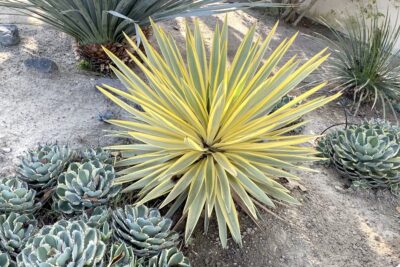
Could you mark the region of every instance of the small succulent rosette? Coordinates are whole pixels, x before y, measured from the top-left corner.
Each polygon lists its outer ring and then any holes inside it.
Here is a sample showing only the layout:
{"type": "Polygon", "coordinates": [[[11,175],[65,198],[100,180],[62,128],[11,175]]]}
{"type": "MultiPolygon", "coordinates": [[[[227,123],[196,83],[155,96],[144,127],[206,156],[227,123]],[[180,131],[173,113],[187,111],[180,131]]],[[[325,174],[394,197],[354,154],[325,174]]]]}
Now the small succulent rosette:
{"type": "Polygon", "coordinates": [[[41,204],[35,201],[36,191],[29,188],[27,183],[18,179],[17,177],[6,177],[4,178],[0,178],[0,213],[9,213],[13,212],[28,213],[32,213],[41,207],[41,204]]]}
{"type": "Polygon", "coordinates": [[[121,186],[112,184],[116,173],[111,165],[102,163],[99,161],[90,161],[82,163],[75,162],[70,164],[66,172],[63,173],[59,176],[58,181],[54,195],[54,201],[53,205],[54,209],[63,213],[72,215],[77,213],[81,214],[84,210],[94,208],[94,207],[107,205],[109,201],[117,195],[121,189],[121,186]]]}
{"type": "Polygon", "coordinates": [[[112,215],[113,220],[112,225],[115,239],[127,244],[129,246],[131,246],[135,254],[140,257],[150,257],[159,254],[162,250],[171,248],[178,244],[179,234],[171,230],[172,221],[168,218],[162,217],[158,209],[150,209],[143,205],[135,207],[133,206],[125,206],[125,208],[120,208],[114,211],[112,215]]]}

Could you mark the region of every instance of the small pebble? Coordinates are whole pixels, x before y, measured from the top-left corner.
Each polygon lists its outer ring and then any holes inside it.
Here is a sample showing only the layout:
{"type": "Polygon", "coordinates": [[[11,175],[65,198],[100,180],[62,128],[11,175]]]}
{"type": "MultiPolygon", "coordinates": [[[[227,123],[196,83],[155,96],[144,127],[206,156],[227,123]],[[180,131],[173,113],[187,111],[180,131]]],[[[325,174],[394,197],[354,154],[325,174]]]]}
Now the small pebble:
{"type": "Polygon", "coordinates": [[[1,148],[1,152],[6,153],[10,153],[12,151],[11,148],[7,147],[3,147],[5,148],[1,148]]]}

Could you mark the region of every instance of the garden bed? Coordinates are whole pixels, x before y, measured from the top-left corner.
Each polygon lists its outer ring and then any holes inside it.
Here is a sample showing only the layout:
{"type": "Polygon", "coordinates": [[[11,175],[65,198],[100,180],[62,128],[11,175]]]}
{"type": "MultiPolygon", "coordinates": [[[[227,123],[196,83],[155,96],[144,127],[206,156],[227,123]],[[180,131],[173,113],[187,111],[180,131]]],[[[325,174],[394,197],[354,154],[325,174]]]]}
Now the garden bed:
{"type": "MultiPolygon", "coordinates": [[[[311,165],[319,173],[300,173],[300,184],[287,184],[303,205],[295,207],[280,206],[275,212],[276,216],[264,211],[258,227],[243,214],[241,221],[243,236],[243,249],[229,241],[229,249],[223,250],[220,245],[215,221],[210,227],[208,235],[203,235],[202,227],[198,227],[185,251],[193,266],[395,266],[400,265],[400,200],[387,192],[362,191],[349,188],[345,180],[340,178],[337,174],[321,165],[311,165]]],[[[33,148],[37,143],[56,142],[78,148],[84,146],[102,146],[112,143],[112,139],[104,136],[103,130],[112,128],[98,119],[98,114],[109,111],[116,117],[124,116],[117,107],[93,87],[101,77],[76,68],[72,39],[46,26],[19,25],[22,41],[18,46],[0,49],[0,176],[12,175],[19,156],[28,148],[33,148]],[[23,66],[23,61],[34,56],[46,57],[56,62],[60,73],[46,78],[27,71],[23,66]]],[[[264,37],[276,21],[257,12],[237,12],[229,15],[230,24],[230,56],[234,52],[248,27],[258,21],[257,32],[264,37]]],[[[312,35],[314,28],[294,28],[280,24],[273,45],[300,30],[300,35],[286,57],[296,54],[305,59],[324,48],[312,35]]],[[[305,129],[306,133],[318,134],[331,125],[345,121],[342,108],[335,101],[305,117],[310,122],[305,129]]],[[[184,44],[184,21],[180,19],[161,24],[184,44]]],[[[216,20],[221,21],[224,16],[200,18],[204,32],[210,39],[216,20]]],[[[1,17],[0,22],[32,22],[31,20],[11,17],[1,17]]],[[[315,73],[307,78],[307,82],[322,80],[321,73],[315,73]]],[[[352,118],[354,122],[362,121],[361,117],[352,118]]]]}

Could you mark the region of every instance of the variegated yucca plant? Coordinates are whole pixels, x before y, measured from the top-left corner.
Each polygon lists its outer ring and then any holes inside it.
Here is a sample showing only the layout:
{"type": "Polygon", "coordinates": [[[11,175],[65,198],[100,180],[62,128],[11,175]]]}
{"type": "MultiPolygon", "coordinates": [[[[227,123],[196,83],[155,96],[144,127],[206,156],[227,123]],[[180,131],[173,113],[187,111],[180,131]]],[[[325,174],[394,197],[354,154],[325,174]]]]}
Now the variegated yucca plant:
{"type": "Polygon", "coordinates": [[[298,162],[315,160],[316,151],[311,147],[301,145],[314,139],[312,135],[289,136],[284,134],[300,126],[291,124],[305,114],[337,98],[339,94],[327,97],[321,96],[305,102],[312,95],[324,87],[325,83],[320,84],[301,94],[274,112],[269,113],[280,99],[294,89],[308,75],[324,62],[328,56],[325,49],[303,64],[295,56],[280,65],[282,59],[294,41],[297,35],[282,41],[267,59],[263,60],[277,27],[273,27],[264,41],[259,38],[254,41],[255,27],[251,28],[242,41],[232,62],[228,61],[228,21],[221,27],[217,25],[214,32],[211,51],[208,58],[204,39],[201,34],[199,22],[195,22],[194,31],[187,29],[186,42],[186,61],[181,54],[181,49],[172,37],[153,22],[154,35],[159,46],[159,52],[150,45],[144,34],[140,32],[146,54],[142,53],[134,43],[130,42],[140,58],[129,54],[146,76],[148,84],[110,52],[106,51],[118,68],[112,69],[128,90],[124,91],[105,85],[98,89],[133,116],[132,120],[113,120],[109,122],[123,129],[115,134],[142,142],[133,144],[112,146],[107,149],[122,151],[123,159],[116,163],[116,167],[128,167],[120,172],[114,183],[128,185],[124,191],[140,190],[138,205],[165,195],[161,208],[173,202],[170,212],[183,205],[183,215],[186,219],[185,239],[189,239],[203,211],[206,229],[211,216],[215,213],[222,245],[226,248],[228,228],[235,242],[242,244],[236,203],[253,218],[257,219],[257,206],[275,207],[274,200],[297,204],[297,200],[291,196],[289,191],[277,181],[277,177],[297,178],[287,170],[308,169],[298,166],[298,162]],[[133,108],[133,102],[142,106],[145,112],[140,112],[133,108]]]}

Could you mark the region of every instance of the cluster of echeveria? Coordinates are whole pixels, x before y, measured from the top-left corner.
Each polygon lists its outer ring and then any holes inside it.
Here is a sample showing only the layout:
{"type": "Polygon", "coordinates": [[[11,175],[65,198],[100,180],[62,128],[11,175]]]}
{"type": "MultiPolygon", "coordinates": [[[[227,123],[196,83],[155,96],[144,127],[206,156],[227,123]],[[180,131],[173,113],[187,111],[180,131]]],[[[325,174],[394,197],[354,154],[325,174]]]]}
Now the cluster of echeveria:
{"type": "Polygon", "coordinates": [[[359,125],[351,125],[347,129],[334,131],[330,133],[321,139],[318,144],[318,149],[321,153],[338,171],[342,175],[350,179],[354,185],[359,186],[377,188],[387,188],[398,194],[400,187],[400,128],[383,121],[376,120],[363,123],[359,125]]]}
{"type": "Polygon", "coordinates": [[[67,146],[47,145],[28,152],[17,169],[18,176],[0,178],[0,266],[20,266],[24,267],[55,266],[81,267],[88,266],[138,267],[148,267],[189,266],[189,261],[176,247],[179,235],[170,229],[173,221],[163,217],[157,209],[150,209],[145,206],[127,206],[111,211],[109,204],[117,195],[122,187],[112,184],[116,174],[113,165],[114,161],[111,153],[102,149],[88,149],[78,152],[71,150],[67,146]],[[39,228],[40,224],[35,218],[35,214],[46,204],[47,199],[52,201],[51,207],[64,218],[51,225],[45,225],[39,228]]]}

